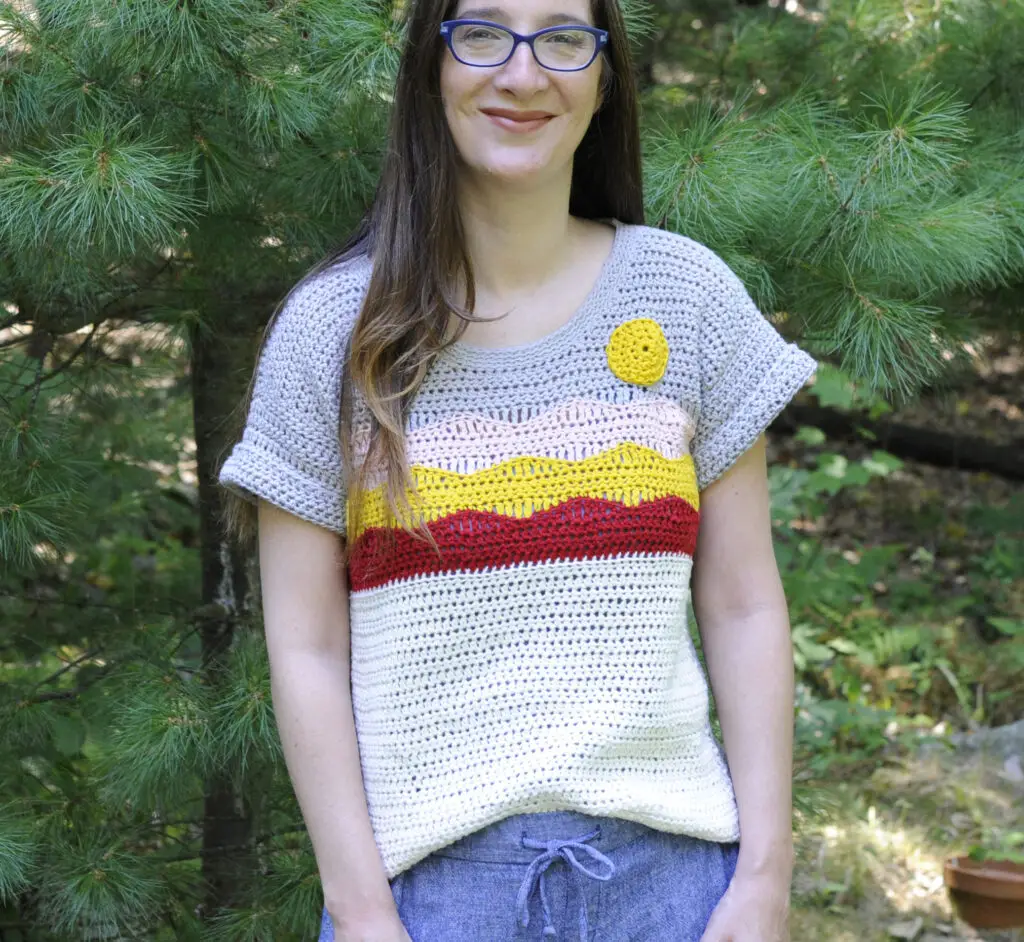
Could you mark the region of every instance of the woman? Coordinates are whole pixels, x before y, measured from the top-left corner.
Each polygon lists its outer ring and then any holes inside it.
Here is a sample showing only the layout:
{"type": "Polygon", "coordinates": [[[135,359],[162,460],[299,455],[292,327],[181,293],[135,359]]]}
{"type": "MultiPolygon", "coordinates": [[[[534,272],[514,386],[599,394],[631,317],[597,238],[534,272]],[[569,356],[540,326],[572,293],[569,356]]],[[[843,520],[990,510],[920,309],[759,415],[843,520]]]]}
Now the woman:
{"type": "Polygon", "coordinates": [[[636,96],[624,24],[616,0],[420,0],[412,6],[383,175],[373,207],[347,248],[297,285],[272,323],[250,395],[246,431],[221,471],[222,484],[257,505],[265,620],[277,719],[289,770],[313,844],[325,893],[321,942],[484,942],[543,939],[774,942],[786,939],[791,843],[792,664],[785,602],[772,550],[763,430],[813,373],[814,360],[779,336],[720,257],[696,241],[644,226],[636,96]],[[724,756],[710,730],[707,684],[686,629],[690,586],[724,737],[724,756]]]}

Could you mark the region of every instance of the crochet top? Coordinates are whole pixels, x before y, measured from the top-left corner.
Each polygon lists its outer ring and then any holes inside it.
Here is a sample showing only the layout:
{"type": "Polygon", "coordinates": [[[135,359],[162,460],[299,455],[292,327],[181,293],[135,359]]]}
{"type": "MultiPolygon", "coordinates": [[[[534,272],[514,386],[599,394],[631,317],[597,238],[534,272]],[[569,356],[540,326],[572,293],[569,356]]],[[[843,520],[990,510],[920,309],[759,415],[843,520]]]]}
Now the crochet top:
{"type": "MultiPolygon", "coordinates": [[[[816,362],[775,330],[719,255],[691,239],[655,228],[617,223],[613,247],[590,294],[565,325],[531,343],[492,350],[457,341],[433,361],[406,419],[407,453],[415,485],[412,508],[425,519],[440,551],[405,534],[387,514],[381,473],[372,472],[358,533],[350,526],[337,437],[343,353],[369,283],[371,263],[365,256],[332,266],[296,288],[280,312],[261,355],[246,430],[220,471],[220,482],[249,500],[260,498],[346,537],[353,547],[349,569],[352,701],[369,815],[389,880],[444,845],[511,814],[564,810],[629,819],[662,831],[722,842],[738,840],[738,813],[727,764],[710,726],[708,687],[688,630],[689,582],[699,522],[700,492],[733,464],[812,375],[816,362]],[[382,542],[386,526],[396,529],[394,542],[382,542]]],[[[355,454],[366,456],[365,404],[355,398],[355,454]]]]}

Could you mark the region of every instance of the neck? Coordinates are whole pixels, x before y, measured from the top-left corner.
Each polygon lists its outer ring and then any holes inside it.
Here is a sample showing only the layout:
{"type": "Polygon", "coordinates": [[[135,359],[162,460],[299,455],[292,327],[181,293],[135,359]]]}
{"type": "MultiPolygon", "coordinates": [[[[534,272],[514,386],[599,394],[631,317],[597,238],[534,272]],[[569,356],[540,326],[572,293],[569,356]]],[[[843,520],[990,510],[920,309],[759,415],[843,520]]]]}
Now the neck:
{"type": "Polygon", "coordinates": [[[514,299],[543,284],[565,267],[574,254],[578,232],[575,220],[568,214],[572,168],[570,164],[566,174],[537,188],[528,190],[499,187],[476,178],[460,181],[459,204],[468,253],[473,270],[478,295],[493,299],[514,299]]]}

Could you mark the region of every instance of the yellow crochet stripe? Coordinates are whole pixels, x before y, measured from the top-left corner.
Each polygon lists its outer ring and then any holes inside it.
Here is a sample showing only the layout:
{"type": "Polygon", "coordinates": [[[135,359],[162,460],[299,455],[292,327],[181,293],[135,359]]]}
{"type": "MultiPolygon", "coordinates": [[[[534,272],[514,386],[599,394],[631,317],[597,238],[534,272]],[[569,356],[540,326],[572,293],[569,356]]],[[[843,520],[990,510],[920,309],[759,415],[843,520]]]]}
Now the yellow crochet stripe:
{"type": "MultiPolygon", "coordinates": [[[[490,512],[517,517],[526,517],[570,499],[581,497],[601,498],[619,501],[628,506],[669,496],[682,497],[698,510],[699,502],[694,464],[691,455],[670,459],[647,447],[628,442],[579,461],[529,456],[517,457],[480,471],[464,474],[418,465],[411,467],[419,499],[406,490],[415,518],[421,516],[428,523],[464,510],[490,512]]],[[[366,493],[359,533],[349,533],[349,539],[354,540],[367,528],[395,525],[387,508],[383,484],[366,493]]]]}

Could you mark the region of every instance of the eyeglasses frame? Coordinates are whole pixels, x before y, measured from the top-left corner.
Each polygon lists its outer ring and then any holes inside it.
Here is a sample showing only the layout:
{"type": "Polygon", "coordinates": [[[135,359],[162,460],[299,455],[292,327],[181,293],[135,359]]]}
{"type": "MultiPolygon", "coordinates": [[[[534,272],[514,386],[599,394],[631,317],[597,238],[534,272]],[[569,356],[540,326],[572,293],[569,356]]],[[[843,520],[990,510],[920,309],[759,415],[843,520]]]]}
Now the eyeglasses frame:
{"type": "Polygon", "coordinates": [[[442,22],[440,32],[455,59],[462,64],[476,68],[497,68],[503,66],[513,58],[521,43],[526,43],[530,48],[537,65],[549,71],[562,72],[574,72],[583,71],[590,67],[609,43],[609,32],[589,25],[570,23],[545,28],[530,34],[520,34],[503,25],[489,21],[472,19],[456,19],[442,22]],[[597,40],[593,57],[586,65],[569,69],[556,69],[542,64],[537,56],[534,44],[538,38],[549,33],[565,31],[567,29],[581,30],[596,35],[597,40]],[[464,25],[490,26],[506,32],[514,38],[513,46],[507,58],[501,62],[488,65],[482,65],[466,62],[457,55],[454,46],[454,32],[456,27],[464,25]]]}

